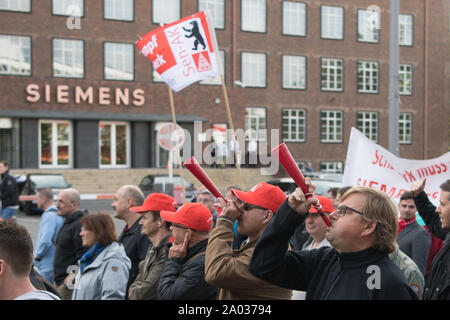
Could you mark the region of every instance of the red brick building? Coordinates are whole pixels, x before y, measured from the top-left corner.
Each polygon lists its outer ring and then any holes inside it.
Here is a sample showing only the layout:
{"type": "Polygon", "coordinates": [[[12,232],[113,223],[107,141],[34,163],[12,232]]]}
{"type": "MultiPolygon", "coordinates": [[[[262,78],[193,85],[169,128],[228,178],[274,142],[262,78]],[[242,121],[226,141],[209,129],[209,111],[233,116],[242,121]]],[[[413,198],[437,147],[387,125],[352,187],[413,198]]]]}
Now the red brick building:
{"type": "MultiPolygon", "coordinates": [[[[157,145],[156,133],[163,123],[171,121],[167,86],[152,75],[151,63],[139,54],[134,44],[138,36],[167,23],[207,8],[212,14],[224,64],[225,80],[235,129],[240,127],[255,138],[265,140],[271,148],[270,130],[279,129],[279,142],[285,141],[296,159],[303,165],[310,161],[316,171],[342,171],[351,127],[357,127],[384,148],[388,146],[389,31],[389,1],[325,1],[207,0],[91,0],[0,1],[0,158],[10,161],[15,168],[130,168],[165,167],[168,154],[157,145]]],[[[450,0],[408,0],[401,2],[399,22],[400,32],[400,104],[399,135],[401,157],[421,159],[435,157],[447,151],[449,146],[450,36],[450,0]]],[[[202,131],[227,123],[222,87],[215,79],[193,85],[174,95],[178,123],[191,133],[192,144],[199,137],[193,121],[202,121],[202,131]]]]}

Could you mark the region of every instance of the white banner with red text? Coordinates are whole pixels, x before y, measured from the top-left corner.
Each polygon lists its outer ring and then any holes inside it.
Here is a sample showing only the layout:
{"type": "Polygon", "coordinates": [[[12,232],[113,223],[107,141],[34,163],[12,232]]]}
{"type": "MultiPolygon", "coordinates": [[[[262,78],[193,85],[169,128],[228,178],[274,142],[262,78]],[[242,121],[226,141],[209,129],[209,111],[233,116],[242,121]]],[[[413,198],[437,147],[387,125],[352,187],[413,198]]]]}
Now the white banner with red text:
{"type": "Polygon", "coordinates": [[[425,190],[431,202],[437,206],[439,202],[440,189],[439,186],[446,180],[450,178],[450,151],[439,157],[426,160],[416,160],[400,158],[368,139],[365,135],[355,128],[352,128],[349,141],[343,180],[344,185],[361,186],[372,187],[385,193],[390,196],[397,204],[402,193],[411,189],[411,185],[416,181],[421,181],[426,178],[425,190]]]}

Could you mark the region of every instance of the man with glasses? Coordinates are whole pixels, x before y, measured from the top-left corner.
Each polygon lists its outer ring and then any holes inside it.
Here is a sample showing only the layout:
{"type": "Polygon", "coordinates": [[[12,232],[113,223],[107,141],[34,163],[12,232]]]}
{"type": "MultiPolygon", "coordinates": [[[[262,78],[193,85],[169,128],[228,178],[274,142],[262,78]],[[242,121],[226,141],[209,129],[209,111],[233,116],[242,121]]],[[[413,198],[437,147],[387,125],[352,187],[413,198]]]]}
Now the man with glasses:
{"type": "Polygon", "coordinates": [[[223,210],[217,221],[216,227],[211,233],[206,251],[205,277],[207,282],[219,288],[218,299],[223,300],[260,299],[290,299],[293,291],[273,285],[254,276],[248,270],[248,265],[257,241],[273,217],[278,208],[286,198],[284,192],[278,187],[263,182],[255,186],[249,192],[243,192],[235,189],[231,190],[235,198],[229,198],[227,203],[222,202],[223,210]],[[236,219],[238,223],[237,232],[248,237],[238,250],[232,250],[233,234],[233,227],[236,219]]]}
{"type": "Polygon", "coordinates": [[[212,193],[207,190],[206,188],[202,187],[197,192],[196,198],[196,202],[200,203],[204,205],[208,208],[212,215],[213,219],[213,227],[215,227],[216,222],[218,215],[217,208],[216,210],[215,204],[217,200],[212,193]]]}
{"type": "Polygon", "coordinates": [[[213,219],[211,213],[203,204],[197,203],[186,203],[175,212],[164,210],[160,211],[160,216],[164,220],[172,223],[170,230],[173,236],[173,243],[168,253],[168,258],[164,264],[157,292],[157,299],[168,300],[211,300],[216,299],[217,293],[217,289],[205,282],[205,250],[207,245],[209,233],[213,224],[213,219]]]}
{"type": "MultiPolygon", "coordinates": [[[[307,199],[301,189],[297,188],[280,207],[273,220],[266,229],[256,245],[249,267],[250,272],[264,280],[283,287],[306,291],[306,299],[365,299],[369,300],[384,299],[418,299],[398,267],[387,256],[396,248],[397,218],[395,204],[384,194],[374,189],[365,187],[353,187],[344,194],[338,208],[329,217],[333,225],[327,228],[326,237],[332,246],[306,251],[288,251],[289,240],[298,225],[303,222],[311,204],[317,200],[314,196],[307,199]]],[[[308,177],[306,180],[311,192],[315,191],[308,177]]]]}

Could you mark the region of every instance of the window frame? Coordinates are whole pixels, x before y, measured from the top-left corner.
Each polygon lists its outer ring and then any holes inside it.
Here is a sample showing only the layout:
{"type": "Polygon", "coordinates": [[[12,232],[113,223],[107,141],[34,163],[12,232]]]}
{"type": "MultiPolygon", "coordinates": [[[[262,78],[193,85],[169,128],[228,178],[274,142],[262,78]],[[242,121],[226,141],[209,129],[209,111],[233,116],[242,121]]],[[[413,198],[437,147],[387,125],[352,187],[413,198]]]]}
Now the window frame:
{"type": "Polygon", "coordinates": [[[399,35],[398,39],[399,41],[399,46],[412,47],[414,46],[414,25],[415,23],[413,14],[399,14],[399,27],[398,25],[399,31],[399,35]],[[411,34],[410,39],[411,37],[411,42],[410,44],[402,42],[401,39],[401,28],[402,20],[401,22],[402,17],[411,17],[411,34]]]}
{"type": "Polygon", "coordinates": [[[362,111],[357,111],[356,116],[356,128],[364,134],[367,138],[376,143],[378,143],[379,137],[379,116],[378,112],[374,111],[364,110],[360,110],[362,111]],[[372,134],[372,122],[376,120],[376,126],[375,128],[376,132],[375,136],[375,140],[373,139],[372,134]],[[371,116],[375,116],[375,119],[369,118],[371,119],[364,118],[360,120],[359,115],[365,116],[369,115],[371,116]],[[359,124],[359,120],[363,122],[362,128],[359,124]],[[366,129],[370,130],[369,136],[365,130],[366,129]],[[367,128],[366,127],[367,123],[369,123],[367,128]]]}
{"type": "Polygon", "coordinates": [[[330,5],[321,5],[320,8],[320,37],[321,39],[332,40],[344,40],[345,38],[345,12],[344,7],[340,6],[330,5]],[[325,7],[338,8],[342,10],[342,36],[341,38],[331,37],[324,36],[323,29],[323,18],[324,20],[323,14],[323,10],[325,7]]]}
{"type": "Polygon", "coordinates": [[[73,153],[74,143],[73,136],[74,138],[73,127],[73,121],[69,120],[40,119],[38,123],[38,167],[41,169],[62,169],[73,168],[73,153]],[[58,165],[58,155],[57,148],[58,144],[57,125],[60,123],[69,123],[69,132],[68,159],[68,164],[58,165]],[[42,132],[42,123],[51,124],[52,128],[52,146],[51,150],[52,156],[52,164],[42,164],[42,140],[41,136],[42,132]],[[54,133],[56,128],[56,134],[54,133]],[[56,150],[56,154],[54,153],[56,150]]]}
{"type": "Polygon", "coordinates": [[[258,142],[265,142],[267,137],[267,107],[261,106],[247,106],[249,107],[245,107],[245,140],[249,142],[249,132],[247,131],[251,130],[250,132],[251,134],[253,130],[256,132],[256,137],[252,136],[258,142]],[[252,110],[256,110],[256,109],[265,111],[264,112],[264,128],[259,128],[260,117],[258,116],[254,116],[250,115],[250,116],[251,117],[247,118],[248,111],[252,110]],[[258,128],[254,129],[251,127],[251,120],[253,119],[257,119],[257,127],[258,128]]]}
{"type": "MultiPolygon", "coordinates": [[[[320,138],[320,143],[330,144],[337,144],[341,143],[342,144],[344,140],[344,128],[345,130],[344,121],[344,112],[345,111],[336,109],[334,110],[326,109],[322,109],[324,110],[320,110],[319,118],[320,138]],[[329,138],[330,134],[328,127],[328,122],[330,121],[328,118],[328,113],[327,115],[327,119],[325,119],[327,122],[327,138],[325,139],[322,138],[322,112],[328,112],[326,113],[332,112],[341,114],[341,135],[340,139],[335,138],[331,139],[329,138]]],[[[333,133],[336,137],[337,135],[337,130],[335,129],[334,128],[333,133]]],[[[335,120],[338,118],[334,117],[334,118],[330,120],[335,120]]]]}
{"type": "MultiPolygon", "coordinates": [[[[357,60],[356,65],[357,70],[356,71],[356,77],[357,77],[356,81],[357,87],[356,86],[357,92],[357,93],[364,94],[379,94],[380,90],[380,65],[379,61],[359,60],[357,60]],[[376,91],[372,90],[359,89],[360,81],[360,74],[359,76],[360,68],[360,63],[364,63],[362,64],[369,63],[377,65],[376,72],[377,70],[376,87],[376,91]]],[[[364,89],[365,81],[365,73],[366,71],[365,66],[362,71],[363,73],[363,87],[364,89]]],[[[370,80],[371,78],[371,83],[368,84],[373,87],[373,81],[372,79],[373,75],[371,75],[370,80]]],[[[372,73],[374,69],[370,68],[371,72],[372,73]]]]}
{"type": "Polygon", "coordinates": [[[126,168],[130,168],[131,162],[131,126],[129,122],[123,121],[107,121],[99,120],[98,123],[98,161],[100,170],[101,169],[126,168]],[[125,125],[126,129],[126,164],[116,164],[117,152],[116,129],[117,125],[125,125]],[[110,148],[111,164],[102,164],[101,143],[102,138],[101,131],[101,125],[111,125],[110,138],[111,143],[110,148]]]}
{"type": "MultiPolygon", "coordinates": [[[[376,41],[370,40],[361,39],[359,38],[360,30],[360,12],[366,12],[364,13],[370,12],[374,12],[377,14],[378,18],[378,26],[380,27],[381,25],[381,16],[379,12],[377,11],[372,11],[364,9],[357,9],[357,23],[356,30],[357,34],[356,36],[357,42],[364,43],[368,43],[379,44],[381,40],[380,39],[381,34],[380,32],[380,28],[378,28],[377,30],[376,37],[376,41]]],[[[365,21],[361,23],[364,25],[364,31],[366,31],[366,33],[368,28],[367,25],[367,16],[365,16],[364,20],[365,21]]]]}
{"type": "MultiPolygon", "coordinates": [[[[282,54],[281,59],[281,67],[282,71],[281,84],[282,89],[291,90],[307,90],[307,58],[306,56],[287,54],[282,54]],[[304,76],[304,86],[302,87],[290,87],[285,86],[285,77],[286,73],[285,66],[285,57],[296,58],[303,58],[304,76]]],[[[291,70],[289,67],[287,70],[291,70]]]]}
{"type": "Polygon", "coordinates": [[[241,51],[241,80],[244,85],[249,88],[267,88],[268,84],[267,82],[268,80],[267,56],[267,53],[256,52],[246,51],[241,51]],[[244,57],[246,54],[262,56],[264,56],[264,63],[265,61],[264,68],[265,69],[264,76],[264,85],[260,85],[248,84],[244,81],[244,71],[246,71],[244,68],[244,57]]]}
{"type": "MultiPolygon", "coordinates": [[[[151,11],[151,23],[154,24],[158,25],[163,24],[167,24],[180,20],[182,16],[182,1],[180,0],[172,0],[174,1],[178,1],[179,12],[178,13],[178,17],[176,18],[172,21],[155,21],[155,4],[158,0],[152,0],[151,11]]],[[[167,3],[167,0],[163,0],[166,2],[164,3],[167,3]]]]}
{"type": "MultiPolygon", "coordinates": [[[[341,58],[321,57],[320,62],[320,85],[321,91],[326,92],[344,92],[345,78],[344,79],[345,73],[344,75],[345,67],[345,62],[343,58],[342,58],[341,58]],[[327,88],[324,88],[322,82],[322,75],[323,61],[326,60],[330,60],[341,61],[342,63],[342,88],[340,89],[330,89],[328,84],[327,88]]],[[[329,77],[328,77],[331,73],[327,72],[327,82],[329,81],[329,77]]],[[[335,78],[338,77],[336,73],[335,78]]],[[[337,67],[333,69],[337,70],[337,67]]],[[[336,86],[337,85],[333,86],[336,87],[336,86]]]]}
{"type": "MultiPolygon", "coordinates": [[[[62,16],[69,17],[72,15],[60,13],[56,13],[54,12],[55,10],[54,4],[55,0],[52,0],[51,7],[51,12],[52,16],[62,16]]],[[[78,0],[81,1],[82,7],[80,18],[84,18],[85,16],[85,1],[83,0],[78,0]]],[[[64,0],[62,1],[66,1],[68,0],[64,0]]],[[[66,10],[67,12],[67,7],[66,10]]]]}
{"type": "Polygon", "coordinates": [[[307,4],[303,2],[287,1],[282,1],[282,13],[281,34],[285,36],[303,37],[307,37],[307,33],[308,15],[307,17],[308,11],[308,6],[307,4]],[[285,6],[283,6],[287,3],[299,5],[303,5],[304,9],[304,22],[303,20],[304,27],[303,25],[304,30],[304,34],[287,33],[284,29],[285,21],[285,6]]]}
{"type": "MultiPolygon", "coordinates": [[[[131,10],[132,16],[131,20],[124,19],[120,18],[107,18],[106,15],[106,1],[109,1],[107,0],[103,0],[103,19],[107,21],[111,21],[128,22],[135,22],[135,1],[133,0],[129,0],[133,3],[132,4],[131,10]]],[[[109,0],[112,1],[118,1],[116,0],[109,0]]],[[[125,0],[121,0],[123,1],[125,0]]]]}
{"type": "Polygon", "coordinates": [[[287,107],[281,109],[281,138],[283,142],[296,143],[306,143],[307,139],[307,110],[303,108],[297,108],[287,107]],[[291,115],[291,111],[297,111],[297,116],[293,117],[296,121],[296,125],[293,132],[296,137],[297,138],[291,139],[292,134],[291,130],[292,126],[290,125],[291,115]],[[285,110],[289,112],[287,120],[288,120],[288,126],[287,133],[289,137],[287,140],[284,136],[285,131],[284,128],[283,121],[285,118],[284,114],[285,110]],[[298,123],[300,118],[302,117],[298,115],[298,111],[303,113],[303,119],[304,123],[303,127],[303,131],[298,130],[300,126],[298,123]],[[299,137],[299,133],[303,133],[303,139],[299,137]]]}
{"type": "MultiPolygon", "coordinates": [[[[30,66],[30,70],[29,74],[27,73],[10,73],[12,72],[6,73],[0,73],[0,77],[3,76],[11,76],[28,77],[33,76],[33,41],[32,36],[28,35],[8,34],[4,33],[0,33],[0,36],[12,37],[23,38],[28,38],[29,40],[30,46],[29,51],[30,49],[30,63],[29,61],[30,66]]],[[[8,65],[9,69],[11,69],[11,65],[8,65]]],[[[27,61],[22,61],[25,62],[27,61]]]]}
{"type": "MultiPolygon", "coordinates": [[[[16,10],[9,8],[0,8],[0,12],[14,12],[27,13],[31,13],[32,11],[32,2],[31,0],[27,0],[29,5],[29,10],[16,10]]],[[[16,0],[10,0],[10,8],[11,6],[12,1],[18,1],[16,0]]]]}
{"type": "MultiPolygon", "coordinates": [[[[398,135],[399,139],[399,144],[408,145],[412,145],[413,143],[413,113],[411,112],[400,112],[399,115],[399,130],[398,135]],[[409,132],[410,130],[409,137],[409,141],[402,140],[401,142],[400,138],[402,135],[400,131],[402,130],[400,129],[406,130],[405,128],[401,128],[402,124],[405,124],[408,123],[410,124],[409,132]],[[409,116],[409,120],[401,119],[401,116],[409,116]]],[[[403,136],[408,136],[404,132],[403,136]]]]}
{"type": "Polygon", "coordinates": [[[134,82],[136,77],[135,73],[135,56],[134,58],[135,52],[135,45],[130,43],[125,42],[105,41],[103,43],[103,80],[108,81],[117,81],[134,82]],[[107,78],[106,75],[106,45],[108,44],[121,45],[125,45],[129,46],[132,50],[131,54],[132,60],[132,78],[130,79],[125,79],[107,78]]]}
{"type": "Polygon", "coordinates": [[[82,39],[66,38],[53,37],[51,42],[52,48],[51,52],[52,54],[52,78],[71,79],[85,79],[86,75],[86,59],[85,44],[85,40],[82,39]],[[55,51],[55,40],[59,40],[75,42],[81,42],[82,46],[83,71],[83,72],[82,76],[76,77],[78,76],[68,76],[60,75],[62,76],[55,75],[55,69],[54,64],[55,54],[54,49],[55,51]]]}
{"type": "Polygon", "coordinates": [[[343,161],[320,161],[319,168],[319,172],[324,173],[338,173],[336,174],[342,173],[344,172],[343,163],[343,161]],[[339,166],[342,168],[335,168],[335,169],[330,171],[329,168],[328,170],[328,165],[331,165],[339,167],[339,166]],[[322,165],[325,165],[327,168],[326,170],[322,170],[322,165]]]}
{"type": "Polygon", "coordinates": [[[399,95],[406,96],[412,96],[413,94],[414,74],[414,68],[412,63],[400,63],[399,66],[399,95]],[[402,87],[403,89],[404,85],[402,85],[402,79],[403,81],[405,80],[401,78],[402,76],[402,72],[401,68],[405,66],[410,66],[410,70],[411,80],[410,88],[409,92],[402,92],[402,87]]]}
{"type": "MultiPolygon", "coordinates": [[[[226,28],[227,23],[226,22],[226,15],[227,5],[225,0],[220,0],[223,4],[223,27],[218,27],[216,26],[216,22],[214,19],[216,11],[214,9],[214,14],[211,9],[209,11],[211,14],[211,19],[214,25],[214,29],[223,30],[227,29],[226,28]]],[[[200,8],[200,3],[202,0],[198,0],[197,6],[198,4],[198,12],[205,10],[200,8]]],[[[205,1],[218,1],[216,0],[203,0],[205,1]]]]}
{"type": "Polygon", "coordinates": [[[244,20],[244,5],[246,1],[254,1],[252,0],[241,0],[241,15],[240,24],[241,32],[261,33],[263,34],[267,33],[268,16],[267,11],[268,13],[267,6],[267,1],[265,0],[256,0],[259,1],[264,2],[265,13],[264,30],[262,31],[249,29],[245,29],[244,26],[245,25],[244,20]]]}

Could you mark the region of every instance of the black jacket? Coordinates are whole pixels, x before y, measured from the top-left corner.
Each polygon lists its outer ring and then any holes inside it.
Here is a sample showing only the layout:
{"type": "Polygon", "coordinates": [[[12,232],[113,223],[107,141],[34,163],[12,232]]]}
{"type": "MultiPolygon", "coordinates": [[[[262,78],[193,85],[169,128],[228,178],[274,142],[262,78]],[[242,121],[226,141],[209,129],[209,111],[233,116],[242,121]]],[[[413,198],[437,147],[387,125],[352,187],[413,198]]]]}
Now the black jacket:
{"type": "Polygon", "coordinates": [[[2,208],[13,206],[17,206],[19,203],[19,195],[17,183],[15,177],[11,176],[8,169],[6,172],[1,175],[0,194],[1,194],[2,208]]]}
{"type": "Polygon", "coordinates": [[[279,286],[297,290],[307,291],[306,299],[359,299],[363,300],[382,299],[419,299],[407,282],[400,269],[389,259],[387,254],[382,253],[370,248],[358,252],[344,253],[338,253],[333,247],[323,247],[318,249],[297,251],[288,251],[289,240],[297,227],[305,218],[298,214],[289,207],[286,200],[281,206],[258,241],[248,268],[255,276],[279,286]]]}
{"type": "Polygon", "coordinates": [[[56,248],[54,258],[54,280],[57,286],[62,284],[67,275],[67,267],[72,265],[76,266],[83,253],[89,249],[83,246],[81,236],[79,235],[81,231],[81,225],[80,220],[83,216],[84,212],[79,210],[74,213],[65,219],[58,233],[55,244],[56,248]]]}
{"type": "Polygon", "coordinates": [[[184,259],[178,258],[173,258],[167,259],[164,265],[158,288],[157,299],[162,300],[214,300],[217,296],[217,288],[205,282],[205,252],[208,241],[207,239],[197,244],[188,250],[187,255],[184,259]]]}
{"type": "Polygon", "coordinates": [[[430,202],[425,192],[423,192],[414,199],[418,212],[434,235],[444,241],[444,245],[435,256],[433,260],[428,274],[425,280],[425,286],[422,298],[424,300],[450,300],[450,232],[443,229],[440,220],[439,215],[436,211],[436,207],[430,202]]]}
{"type": "Polygon", "coordinates": [[[118,242],[122,243],[124,247],[126,253],[128,257],[131,261],[132,266],[129,275],[129,280],[127,286],[127,294],[129,287],[135,280],[139,273],[139,263],[145,259],[150,243],[151,243],[148,237],[142,234],[141,233],[141,225],[139,225],[139,221],[143,218],[141,216],[129,229],[125,227],[119,237],[118,242]]]}

